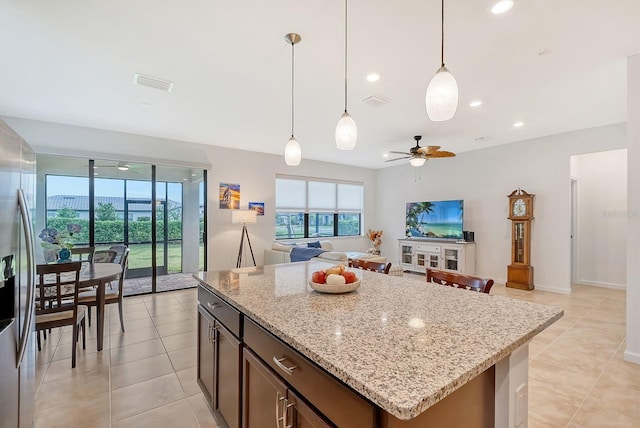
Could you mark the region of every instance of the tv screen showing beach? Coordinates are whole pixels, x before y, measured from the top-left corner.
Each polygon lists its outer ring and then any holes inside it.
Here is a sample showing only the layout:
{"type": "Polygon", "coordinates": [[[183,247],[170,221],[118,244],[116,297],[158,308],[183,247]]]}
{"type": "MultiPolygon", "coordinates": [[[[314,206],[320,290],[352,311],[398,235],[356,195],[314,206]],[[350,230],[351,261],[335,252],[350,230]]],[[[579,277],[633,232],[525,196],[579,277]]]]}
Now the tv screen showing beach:
{"type": "Polygon", "coordinates": [[[450,201],[422,202],[414,202],[406,204],[406,228],[407,236],[412,237],[440,239],[462,239],[463,235],[463,200],[452,200],[450,201]]]}

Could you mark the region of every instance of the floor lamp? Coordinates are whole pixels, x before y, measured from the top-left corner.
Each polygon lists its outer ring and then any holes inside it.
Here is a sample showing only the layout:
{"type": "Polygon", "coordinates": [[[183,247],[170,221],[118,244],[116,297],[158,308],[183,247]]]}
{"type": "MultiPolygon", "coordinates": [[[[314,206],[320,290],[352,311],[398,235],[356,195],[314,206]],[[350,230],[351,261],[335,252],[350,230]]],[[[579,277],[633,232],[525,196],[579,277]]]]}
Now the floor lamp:
{"type": "Polygon", "coordinates": [[[244,247],[244,240],[245,236],[248,243],[252,259],[254,266],[256,266],[254,255],[252,249],[250,240],[246,224],[253,224],[257,223],[257,211],[253,210],[233,210],[232,213],[232,224],[242,224],[243,226],[241,239],[239,249],[236,268],[240,268],[241,266],[244,247]]]}

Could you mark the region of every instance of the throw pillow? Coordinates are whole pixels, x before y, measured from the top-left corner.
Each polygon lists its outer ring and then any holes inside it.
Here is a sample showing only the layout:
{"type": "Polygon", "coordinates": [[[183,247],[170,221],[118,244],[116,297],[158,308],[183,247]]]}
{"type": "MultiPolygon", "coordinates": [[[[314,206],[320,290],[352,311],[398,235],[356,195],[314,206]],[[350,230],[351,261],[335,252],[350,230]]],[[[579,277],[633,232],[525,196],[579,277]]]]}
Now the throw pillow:
{"type": "Polygon", "coordinates": [[[308,248],[321,248],[321,245],[319,241],[314,241],[316,242],[308,242],[307,245],[308,248]]]}

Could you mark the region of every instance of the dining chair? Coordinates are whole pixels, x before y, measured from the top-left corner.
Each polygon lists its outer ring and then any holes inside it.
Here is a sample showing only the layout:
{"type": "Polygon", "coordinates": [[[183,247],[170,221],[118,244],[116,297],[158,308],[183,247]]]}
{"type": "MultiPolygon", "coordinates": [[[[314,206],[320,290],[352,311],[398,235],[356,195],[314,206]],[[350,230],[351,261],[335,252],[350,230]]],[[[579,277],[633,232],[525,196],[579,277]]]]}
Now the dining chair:
{"type": "Polygon", "coordinates": [[[41,347],[40,331],[53,328],[63,327],[69,325],[73,326],[72,333],[72,369],[76,366],[76,352],[79,330],[82,330],[83,349],[86,349],[86,341],[85,322],[87,307],[78,303],[78,286],[82,262],[77,261],[66,263],[37,265],[36,272],[38,279],[37,287],[38,291],[36,298],[36,313],[35,328],[37,332],[37,343],[39,352],[41,347]]]}
{"type": "Polygon", "coordinates": [[[381,273],[388,274],[391,267],[391,263],[381,263],[358,259],[349,260],[349,267],[381,273]]]}
{"type": "MultiPolygon", "coordinates": [[[[128,258],[130,250],[126,248],[120,261],[121,268],[122,270],[118,282],[118,287],[114,291],[113,289],[105,290],[105,305],[117,303],[118,305],[121,328],[123,333],[125,330],[123,315],[123,290],[125,277],[128,264],[128,258]]],[[[79,294],[78,301],[84,305],[87,305],[89,318],[91,318],[91,307],[97,305],[97,290],[92,290],[90,291],[85,291],[79,294]]]]}
{"type": "Polygon", "coordinates": [[[74,256],[78,256],[76,260],[83,262],[92,262],[93,257],[95,250],[94,246],[88,247],[75,247],[70,249],[71,257],[73,261],[74,256]]]}
{"type": "Polygon", "coordinates": [[[485,279],[478,277],[466,275],[434,269],[428,268],[426,272],[426,281],[439,284],[489,294],[494,282],[492,279],[485,279]]]}
{"type": "Polygon", "coordinates": [[[115,250],[98,250],[93,253],[92,263],[114,263],[116,258],[118,254],[115,250]]]}

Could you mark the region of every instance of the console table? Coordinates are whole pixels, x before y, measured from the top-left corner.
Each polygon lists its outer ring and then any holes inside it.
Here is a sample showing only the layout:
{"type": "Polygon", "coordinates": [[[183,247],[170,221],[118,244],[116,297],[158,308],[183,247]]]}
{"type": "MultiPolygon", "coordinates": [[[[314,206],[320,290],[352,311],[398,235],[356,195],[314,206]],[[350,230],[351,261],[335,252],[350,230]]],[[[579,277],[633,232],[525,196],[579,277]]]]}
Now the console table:
{"type": "Polygon", "coordinates": [[[422,273],[426,273],[426,268],[440,269],[467,275],[475,275],[475,242],[471,242],[444,240],[404,239],[399,239],[399,264],[405,270],[422,273]]]}

